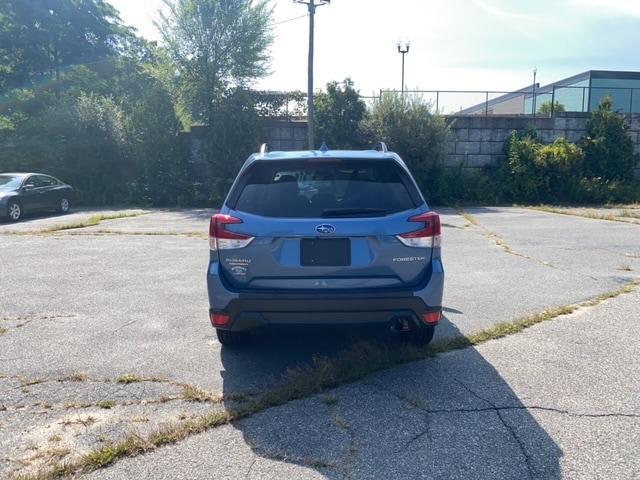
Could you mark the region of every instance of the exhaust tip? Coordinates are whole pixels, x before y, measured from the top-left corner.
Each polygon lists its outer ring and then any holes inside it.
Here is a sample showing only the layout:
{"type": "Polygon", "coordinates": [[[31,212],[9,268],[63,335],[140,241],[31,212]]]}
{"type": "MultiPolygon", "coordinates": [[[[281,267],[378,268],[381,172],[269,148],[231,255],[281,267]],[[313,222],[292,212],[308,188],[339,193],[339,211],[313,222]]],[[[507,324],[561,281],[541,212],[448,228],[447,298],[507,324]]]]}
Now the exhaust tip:
{"type": "Polygon", "coordinates": [[[412,319],[407,317],[396,317],[392,319],[391,326],[392,330],[399,332],[408,332],[412,330],[412,319]]]}

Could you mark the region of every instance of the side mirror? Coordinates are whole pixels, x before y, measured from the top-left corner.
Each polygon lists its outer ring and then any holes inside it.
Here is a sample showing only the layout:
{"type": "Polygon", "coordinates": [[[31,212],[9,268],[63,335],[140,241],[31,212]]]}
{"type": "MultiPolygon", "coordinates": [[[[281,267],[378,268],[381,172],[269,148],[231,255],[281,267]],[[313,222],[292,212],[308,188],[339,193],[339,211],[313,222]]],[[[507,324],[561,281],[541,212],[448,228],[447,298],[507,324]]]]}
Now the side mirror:
{"type": "Polygon", "coordinates": [[[35,185],[30,183],[29,184],[25,184],[22,188],[24,189],[22,190],[30,190],[36,187],[35,186],[35,185]]]}

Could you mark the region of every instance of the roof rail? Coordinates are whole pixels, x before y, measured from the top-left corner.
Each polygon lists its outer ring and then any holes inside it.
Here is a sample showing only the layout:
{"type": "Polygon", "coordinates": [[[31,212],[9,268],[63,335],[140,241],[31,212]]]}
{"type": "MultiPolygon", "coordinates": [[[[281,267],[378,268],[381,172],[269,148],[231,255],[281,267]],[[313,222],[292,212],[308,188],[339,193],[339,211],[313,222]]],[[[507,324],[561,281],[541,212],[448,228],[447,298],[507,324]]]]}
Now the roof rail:
{"type": "Polygon", "coordinates": [[[375,146],[375,150],[379,152],[384,152],[384,153],[388,152],[388,150],[387,145],[383,142],[377,142],[375,146]]]}
{"type": "Polygon", "coordinates": [[[260,148],[259,153],[263,155],[269,152],[269,147],[267,143],[263,143],[260,148]]]}

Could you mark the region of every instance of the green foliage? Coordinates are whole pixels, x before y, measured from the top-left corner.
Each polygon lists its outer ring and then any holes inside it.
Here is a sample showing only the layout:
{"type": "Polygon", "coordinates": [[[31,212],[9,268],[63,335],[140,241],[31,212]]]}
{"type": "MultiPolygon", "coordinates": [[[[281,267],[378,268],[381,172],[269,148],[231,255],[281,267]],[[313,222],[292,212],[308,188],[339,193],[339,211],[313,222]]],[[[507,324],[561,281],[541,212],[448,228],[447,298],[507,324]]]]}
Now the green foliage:
{"type": "Polygon", "coordinates": [[[571,199],[576,188],[576,183],[582,174],[584,154],[580,147],[567,141],[563,138],[556,139],[553,144],[547,145],[541,144],[532,135],[513,132],[508,142],[508,158],[499,168],[497,175],[498,182],[503,188],[503,194],[510,201],[536,202],[541,201],[567,201],[571,199]]]}
{"type": "Polygon", "coordinates": [[[188,185],[189,174],[186,166],[187,146],[179,135],[181,124],[175,114],[170,94],[159,83],[153,83],[144,95],[140,97],[133,107],[128,122],[128,129],[130,136],[129,157],[135,160],[137,172],[133,201],[143,204],[157,206],[175,206],[188,185]]]}
{"type": "Polygon", "coordinates": [[[314,99],[316,118],[317,137],[326,143],[331,149],[350,149],[361,148],[363,141],[360,126],[366,111],[366,105],[362,100],[351,79],[347,78],[340,83],[334,81],[327,84],[326,91],[317,95],[314,99]]]}
{"type": "Polygon", "coordinates": [[[61,73],[58,81],[35,88],[15,89],[7,93],[1,106],[4,113],[0,137],[0,170],[42,171],[59,177],[75,186],[79,203],[106,204],[135,202],[157,205],[175,205],[177,195],[184,185],[186,173],[181,165],[185,162],[185,155],[177,135],[180,126],[175,114],[170,94],[148,66],[140,59],[151,61],[155,55],[153,47],[142,43],[99,65],[72,67],[61,73]]]}
{"type": "Polygon", "coordinates": [[[541,104],[538,109],[538,113],[544,115],[549,115],[553,112],[554,113],[561,113],[566,111],[564,104],[560,103],[560,102],[556,100],[552,103],[551,101],[546,101],[541,104]],[[553,105],[553,110],[552,108],[553,105]]]}
{"type": "Polygon", "coordinates": [[[260,91],[252,90],[246,92],[252,96],[254,107],[259,116],[271,118],[287,119],[306,116],[306,94],[300,91],[260,91]]]}
{"type": "Polygon", "coordinates": [[[580,179],[572,201],[576,203],[589,204],[610,204],[635,203],[640,201],[640,183],[631,181],[606,180],[598,177],[592,178],[585,177],[580,179]]]}
{"type": "Polygon", "coordinates": [[[0,57],[2,65],[0,72],[0,90],[28,87],[33,84],[45,82],[51,79],[59,80],[62,72],[71,65],[80,64],[94,64],[109,58],[121,51],[133,36],[130,30],[121,25],[116,9],[103,0],[35,0],[31,1],[5,0],[0,8],[0,57]]]}
{"type": "MultiPolygon", "coordinates": [[[[532,203],[618,203],[640,201],[640,186],[637,182],[600,177],[591,175],[585,150],[578,145],[568,142],[563,138],[557,138],[553,144],[546,145],[539,142],[534,133],[529,131],[524,133],[513,132],[506,146],[508,157],[496,170],[494,177],[499,188],[496,194],[502,201],[532,203]]],[[[605,133],[602,140],[606,144],[609,140],[605,133]]],[[[599,113],[594,111],[593,118],[597,117],[599,113]]]]}
{"type": "Polygon", "coordinates": [[[587,126],[587,135],[584,143],[586,172],[589,177],[599,177],[605,180],[630,180],[633,176],[633,170],[636,162],[633,143],[629,135],[629,128],[622,115],[613,111],[613,103],[611,97],[605,97],[595,112],[593,112],[587,126]]]}
{"type": "Polygon", "coordinates": [[[450,133],[449,127],[446,123],[443,116],[433,113],[431,104],[418,97],[404,98],[400,95],[389,93],[374,103],[373,107],[363,121],[363,130],[366,138],[371,145],[377,141],[385,141],[390,149],[398,152],[411,170],[418,184],[427,196],[438,187],[437,182],[438,173],[441,168],[445,153],[445,145],[450,133]]]}
{"type": "Polygon", "coordinates": [[[163,0],[167,13],[161,13],[157,24],[171,60],[177,73],[177,87],[179,99],[195,121],[213,126],[221,116],[217,109],[217,103],[229,87],[242,85],[265,74],[269,58],[268,48],[272,42],[269,26],[272,11],[268,0],[163,0]]]}
{"type": "Polygon", "coordinates": [[[472,173],[464,172],[462,165],[457,167],[439,168],[434,171],[432,185],[427,199],[429,203],[437,205],[480,204],[491,204],[500,203],[500,199],[496,191],[495,182],[491,177],[484,172],[474,172],[472,173]]]}
{"type": "Polygon", "coordinates": [[[210,200],[212,205],[220,205],[224,199],[236,175],[243,163],[250,154],[256,151],[257,146],[265,140],[262,130],[262,122],[256,110],[255,101],[250,92],[239,88],[230,91],[222,98],[218,105],[218,114],[226,121],[215,123],[211,129],[212,145],[211,155],[214,181],[211,189],[210,200]]]}

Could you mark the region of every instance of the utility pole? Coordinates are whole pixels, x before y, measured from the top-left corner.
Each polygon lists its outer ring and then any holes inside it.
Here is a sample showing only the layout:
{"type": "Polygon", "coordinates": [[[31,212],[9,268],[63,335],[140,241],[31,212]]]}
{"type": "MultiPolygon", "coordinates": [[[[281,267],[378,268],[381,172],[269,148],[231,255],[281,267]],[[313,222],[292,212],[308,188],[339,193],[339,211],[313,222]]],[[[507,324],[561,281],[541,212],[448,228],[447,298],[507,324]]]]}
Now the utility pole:
{"type": "Polygon", "coordinates": [[[294,3],[298,3],[307,5],[309,14],[309,42],[308,65],[308,87],[307,92],[308,96],[307,105],[308,129],[308,147],[310,151],[315,148],[315,131],[314,93],[314,70],[313,66],[314,62],[314,41],[315,19],[315,12],[317,7],[329,4],[331,0],[294,0],[294,3]]]}
{"type": "Polygon", "coordinates": [[[534,67],[533,72],[533,86],[532,107],[532,113],[535,117],[536,113],[536,83],[537,71],[537,67],[534,67]]]}
{"type": "Polygon", "coordinates": [[[402,84],[401,88],[402,96],[404,96],[405,84],[405,56],[409,51],[410,47],[410,43],[408,42],[404,43],[399,42],[397,46],[398,50],[398,52],[402,54],[402,84]]]}

